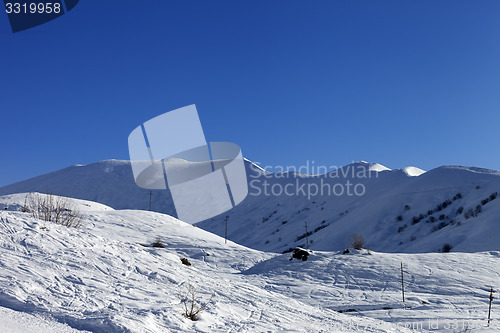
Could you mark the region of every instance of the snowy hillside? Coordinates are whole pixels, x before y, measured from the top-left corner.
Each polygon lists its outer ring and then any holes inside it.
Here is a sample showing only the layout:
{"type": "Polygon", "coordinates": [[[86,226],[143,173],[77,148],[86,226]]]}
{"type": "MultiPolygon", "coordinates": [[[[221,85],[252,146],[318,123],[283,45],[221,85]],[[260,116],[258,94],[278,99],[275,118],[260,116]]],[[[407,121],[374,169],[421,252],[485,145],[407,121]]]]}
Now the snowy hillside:
{"type": "Polygon", "coordinates": [[[352,172],[338,172],[331,176],[310,177],[304,178],[291,174],[282,175],[276,174],[250,179],[250,194],[244,202],[222,216],[201,222],[197,226],[223,236],[225,219],[228,215],[228,237],[238,243],[262,250],[280,252],[296,246],[306,246],[308,240],[310,249],[340,251],[349,245],[349,238],[354,233],[363,234],[370,249],[385,252],[438,252],[447,243],[452,246],[452,251],[474,252],[500,249],[500,200],[496,200],[500,191],[500,172],[490,170],[453,166],[440,167],[426,172],[416,168],[406,168],[399,170],[388,170],[362,161],[343,168],[347,170],[355,170],[354,177],[352,172]],[[338,184],[345,186],[347,182],[362,185],[364,195],[333,195],[325,193],[308,197],[308,185],[313,190],[329,184],[331,189],[338,184]],[[289,185],[293,190],[303,185],[304,192],[289,196],[285,193],[272,192],[273,187],[279,190],[289,185]],[[305,222],[308,228],[306,236],[305,222]]]}
{"type": "MultiPolygon", "coordinates": [[[[0,188],[0,195],[8,194],[33,192],[50,193],[78,199],[88,200],[101,203],[117,209],[134,209],[149,210],[149,190],[142,189],[135,184],[131,168],[130,161],[114,160],[106,160],[88,165],[77,165],[0,188]]],[[[176,215],[169,191],[153,191],[152,200],[152,210],[172,215],[176,215]]]]}
{"type": "MultiPolygon", "coordinates": [[[[228,216],[228,237],[235,242],[252,248],[279,253],[299,245],[308,246],[315,250],[341,250],[348,246],[350,236],[354,233],[362,233],[371,249],[384,252],[439,252],[447,243],[452,247],[451,251],[473,252],[477,251],[500,250],[500,200],[496,200],[500,189],[500,173],[492,170],[454,166],[445,166],[425,172],[415,166],[392,170],[377,163],[357,162],[322,175],[311,176],[290,172],[268,173],[246,159],[249,195],[243,202],[230,211],[212,219],[198,223],[199,227],[222,236],[225,232],[225,217],[228,216]],[[316,194],[315,190],[324,188],[332,191],[316,194]],[[284,188],[291,191],[292,195],[285,193],[284,188]]],[[[147,210],[149,206],[149,191],[139,188],[134,182],[129,161],[108,160],[84,166],[75,166],[0,188],[0,195],[5,194],[36,191],[95,201],[117,209],[136,209],[147,210]]],[[[164,190],[152,190],[152,210],[175,216],[175,209],[169,192],[164,190]]]]}
{"type": "Polygon", "coordinates": [[[197,331],[208,332],[231,331],[252,332],[275,331],[302,332],[406,332],[405,326],[420,331],[463,332],[467,327],[474,332],[497,331],[496,311],[488,331],[485,327],[488,305],[488,291],[490,286],[497,288],[500,284],[500,252],[494,251],[470,254],[449,253],[417,254],[392,254],[352,250],[348,255],[337,252],[313,252],[306,261],[291,259],[291,255],[260,252],[233,243],[171,217],[157,213],[133,210],[116,211],[99,204],[83,201],[72,201],[84,214],[83,228],[71,228],[35,219],[29,213],[20,211],[24,203],[25,194],[0,197],[0,228],[0,314],[6,318],[0,326],[25,331],[23,327],[40,324],[38,332],[72,332],[76,329],[97,332],[162,332],[197,331]],[[183,317],[179,293],[184,293],[189,284],[193,285],[203,301],[211,300],[197,322],[183,317]],[[406,303],[401,302],[400,262],[404,264],[406,303]],[[164,248],[149,246],[159,238],[164,248]],[[181,258],[187,258],[191,266],[182,264],[181,258]]]}
{"type": "MultiPolygon", "coordinates": [[[[258,278],[251,270],[256,264],[275,258],[276,254],[260,252],[224,240],[219,237],[168,216],[151,212],[127,210],[117,211],[89,202],[77,201],[76,205],[80,210],[93,206],[96,210],[86,210],[82,228],[70,228],[32,218],[29,213],[18,211],[26,195],[0,197],[0,201],[5,209],[0,212],[0,306],[25,313],[16,316],[20,318],[44,315],[77,329],[98,332],[124,332],[233,331],[258,332],[272,330],[331,332],[354,325],[367,332],[400,332],[396,325],[374,319],[353,317],[337,312],[332,304],[318,305],[308,300],[295,297],[294,292],[281,292],[287,286],[266,282],[266,277],[258,278]],[[204,301],[212,299],[198,321],[192,321],[182,316],[182,305],[178,294],[185,292],[190,283],[204,301]],[[165,248],[149,247],[159,237],[165,248]],[[184,257],[193,265],[187,266],[180,261],[184,257]]],[[[302,263],[277,258],[279,264],[291,268],[302,263]]],[[[11,313],[8,325],[17,317],[11,313]]],[[[303,284],[300,278],[293,284],[303,284]]],[[[319,282],[323,276],[313,278],[319,282]]],[[[60,331],[55,327],[50,332],[60,331]]]]}

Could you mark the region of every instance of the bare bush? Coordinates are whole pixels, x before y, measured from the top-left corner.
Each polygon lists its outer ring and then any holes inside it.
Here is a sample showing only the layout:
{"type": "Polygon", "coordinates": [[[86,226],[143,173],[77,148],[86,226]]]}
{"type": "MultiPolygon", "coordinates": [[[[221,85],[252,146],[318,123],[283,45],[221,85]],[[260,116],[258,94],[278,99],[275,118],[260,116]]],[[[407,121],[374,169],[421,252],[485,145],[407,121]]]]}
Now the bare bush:
{"type": "Polygon", "coordinates": [[[26,197],[24,206],[22,210],[31,214],[34,218],[49,222],[57,223],[64,226],[77,228],[82,226],[82,215],[70,201],[66,197],[55,196],[51,194],[29,193],[26,197]]]}
{"type": "Polygon", "coordinates": [[[162,242],[160,237],[157,237],[155,241],[151,244],[152,247],[159,248],[165,248],[165,246],[162,242]]]}
{"type": "Polygon", "coordinates": [[[452,247],[450,244],[446,243],[445,243],[442,248],[442,252],[447,253],[451,251],[452,247]]]}
{"type": "Polygon", "coordinates": [[[201,312],[205,310],[206,307],[210,302],[213,296],[213,293],[207,302],[203,303],[201,302],[201,298],[198,294],[195,287],[188,283],[188,289],[184,292],[180,292],[178,295],[180,300],[183,305],[184,312],[183,315],[193,321],[198,320],[201,312]]]}
{"type": "Polygon", "coordinates": [[[365,246],[366,242],[366,241],[363,235],[356,233],[354,233],[351,237],[351,244],[354,249],[359,250],[360,250],[365,246]]]}

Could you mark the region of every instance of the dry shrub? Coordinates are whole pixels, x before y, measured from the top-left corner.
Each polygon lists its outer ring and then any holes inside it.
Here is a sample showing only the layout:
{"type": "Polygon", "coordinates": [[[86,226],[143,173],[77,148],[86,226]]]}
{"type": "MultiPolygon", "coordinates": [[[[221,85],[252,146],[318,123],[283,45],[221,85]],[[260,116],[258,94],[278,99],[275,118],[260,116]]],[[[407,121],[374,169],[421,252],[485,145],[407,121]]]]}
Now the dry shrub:
{"type": "Polygon", "coordinates": [[[183,315],[193,321],[198,320],[201,312],[205,310],[206,307],[210,302],[213,296],[213,293],[210,298],[207,302],[203,303],[201,301],[201,297],[197,293],[196,288],[190,284],[188,284],[188,288],[186,292],[179,292],[178,296],[183,306],[184,311],[183,315]]]}
{"type": "Polygon", "coordinates": [[[359,250],[360,250],[365,246],[366,242],[366,241],[363,235],[356,233],[354,233],[351,237],[351,244],[354,249],[359,250]]]}
{"type": "Polygon", "coordinates": [[[23,211],[30,213],[34,218],[49,222],[56,223],[64,226],[77,228],[82,226],[82,214],[76,209],[75,205],[71,203],[69,199],[61,196],[55,196],[51,194],[29,193],[26,197],[23,211]]]}

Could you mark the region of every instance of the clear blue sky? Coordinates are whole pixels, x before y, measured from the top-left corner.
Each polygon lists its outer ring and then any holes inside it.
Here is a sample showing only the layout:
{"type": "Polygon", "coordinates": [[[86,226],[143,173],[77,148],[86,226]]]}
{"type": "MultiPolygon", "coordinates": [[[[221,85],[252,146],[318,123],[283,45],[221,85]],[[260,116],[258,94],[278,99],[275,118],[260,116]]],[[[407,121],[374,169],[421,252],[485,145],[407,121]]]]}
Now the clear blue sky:
{"type": "Polygon", "coordinates": [[[82,0],[71,12],[51,22],[27,31],[11,34],[6,13],[0,13],[0,105],[1,117],[0,144],[0,186],[75,164],[85,164],[109,158],[128,159],[127,137],[136,126],[152,117],[185,105],[196,104],[208,141],[232,141],[240,145],[246,157],[266,165],[301,165],[312,159],[318,165],[341,165],[360,160],[378,162],[392,168],[414,165],[427,170],[445,164],[471,165],[500,169],[499,139],[500,109],[500,1],[346,1],[324,0],[222,1],[156,0],[118,1],[82,0]]]}

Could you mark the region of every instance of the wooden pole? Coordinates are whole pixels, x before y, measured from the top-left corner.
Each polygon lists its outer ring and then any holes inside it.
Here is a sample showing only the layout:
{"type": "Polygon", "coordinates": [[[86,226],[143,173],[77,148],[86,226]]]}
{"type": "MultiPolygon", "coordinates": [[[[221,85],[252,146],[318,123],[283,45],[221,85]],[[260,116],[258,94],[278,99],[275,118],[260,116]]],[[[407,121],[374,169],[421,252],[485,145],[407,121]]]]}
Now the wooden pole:
{"type": "Polygon", "coordinates": [[[403,269],[403,265],[401,261],[401,274],[402,290],[402,297],[404,303],[405,301],[404,286],[404,282],[403,269]]]}
{"type": "Polygon", "coordinates": [[[151,204],[152,192],[150,189],[149,202],[149,211],[151,211],[151,204]]]}
{"type": "Polygon", "coordinates": [[[490,324],[491,313],[491,309],[493,298],[493,288],[491,288],[490,291],[489,305],[488,320],[488,328],[490,324]]]}
{"type": "Polygon", "coordinates": [[[226,216],[225,223],[225,244],[227,244],[227,228],[228,216],[226,216]]]}
{"type": "Polygon", "coordinates": [[[305,222],[306,239],[306,249],[308,249],[308,235],[307,226],[307,222],[305,222]]]}

